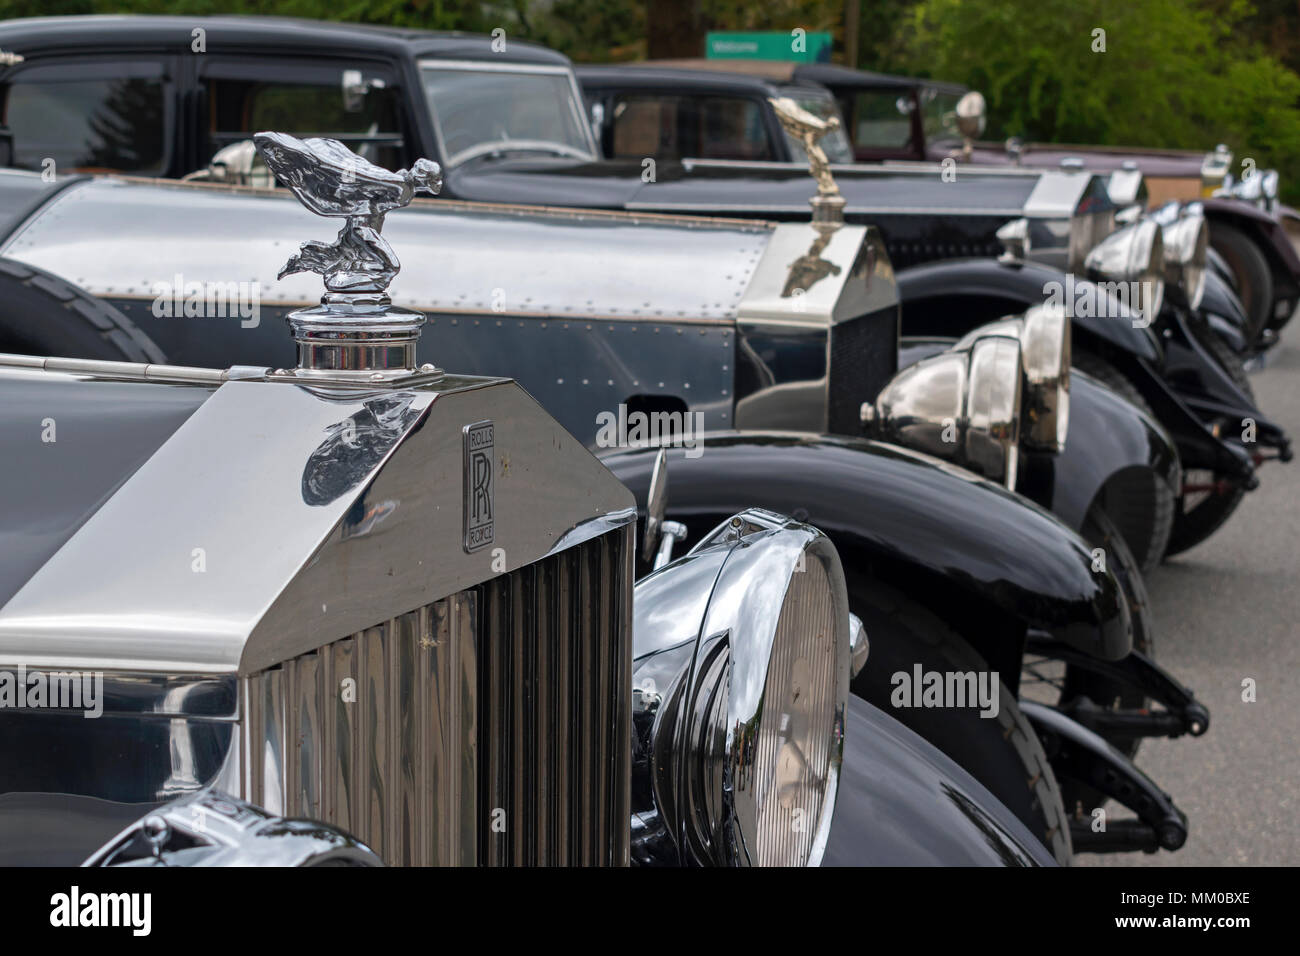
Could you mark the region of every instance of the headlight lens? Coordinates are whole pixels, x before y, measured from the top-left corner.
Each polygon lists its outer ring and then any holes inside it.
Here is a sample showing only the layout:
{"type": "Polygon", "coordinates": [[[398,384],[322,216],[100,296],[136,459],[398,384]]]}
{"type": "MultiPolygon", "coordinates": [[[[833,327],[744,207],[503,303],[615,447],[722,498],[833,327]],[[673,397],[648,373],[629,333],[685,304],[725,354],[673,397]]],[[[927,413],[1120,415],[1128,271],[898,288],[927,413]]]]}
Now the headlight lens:
{"type": "Polygon", "coordinates": [[[1090,277],[1096,280],[1128,283],[1130,288],[1118,298],[1135,306],[1148,321],[1154,321],[1163,303],[1164,285],[1164,252],[1162,230],[1157,223],[1148,218],[1116,230],[1100,242],[1085,258],[1085,267],[1090,277]]]}
{"type": "Polygon", "coordinates": [[[1003,333],[968,336],[951,349],[922,360],[898,372],[872,403],[862,406],[863,419],[870,434],[959,464],[1014,489],[1018,467],[1022,390],[1021,346],[1017,328],[1010,327],[1003,333]]]}
{"type": "Polygon", "coordinates": [[[816,834],[814,821],[819,820],[832,770],[832,759],[839,742],[835,738],[837,698],[836,647],[838,624],[827,570],[821,562],[814,561],[792,577],[776,629],[763,700],[775,706],[765,706],[759,721],[755,761],[753,767],[759,865],[798,866],[810,859],[816,834]]]}
{"type": "Polygon", "coordinates": [[[696,682],[685,704],[686,734],[677,801],[686,841],[698,861],[740,865],[799,866],[819,863],[829,831],[839,773],[849,679],[850,616],[842,569],[833,545],[817,530],[764,511],[750,510],[722,526],[691,552],[724,545],[733,547],[717,577],[701,629],[696,682]]]}
{"type": "Polygon", "coordinates": [[[1209,238],[1208,227],[1202,212],[1184,209],[1180,218],[1163,226],[1162,232],[1166,282],[1181,287],[1191,308],[1198,308],[1205,290],[1209,238]]]}

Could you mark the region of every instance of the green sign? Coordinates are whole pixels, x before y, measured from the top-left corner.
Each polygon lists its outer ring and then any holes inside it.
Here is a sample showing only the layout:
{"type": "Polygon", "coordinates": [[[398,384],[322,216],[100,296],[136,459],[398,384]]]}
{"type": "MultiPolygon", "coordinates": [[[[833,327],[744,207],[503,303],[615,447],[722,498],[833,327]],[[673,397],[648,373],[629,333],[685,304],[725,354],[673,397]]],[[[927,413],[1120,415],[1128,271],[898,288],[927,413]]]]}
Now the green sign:
{"type": "Polygon", "coordinates": [[[798,29],[787,32],[708,32],[706,43],[706,56],[710,59],[753,59],[804,62],[830,62],[832,35],[827,32],[811,33],[798,29]]]}

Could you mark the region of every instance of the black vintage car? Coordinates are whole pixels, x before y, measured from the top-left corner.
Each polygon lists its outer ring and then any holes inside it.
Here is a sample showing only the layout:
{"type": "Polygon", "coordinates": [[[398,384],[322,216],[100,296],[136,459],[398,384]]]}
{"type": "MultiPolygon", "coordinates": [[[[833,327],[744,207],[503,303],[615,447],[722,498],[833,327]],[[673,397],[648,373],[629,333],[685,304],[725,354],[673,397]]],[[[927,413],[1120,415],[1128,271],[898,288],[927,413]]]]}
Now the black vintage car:
{"type": "MultiPolygon", "coordinates": [[[[867,661],[867,637],[849,609],[838,552],[819,530],[760,508],[732,515],[685,556],[632,585],[637,521],[632,495],[510,379],[454,375],[415,360],[423,316],[387,301],[398,260],[380,234],[382,219],[437,175],[431,164],[399,175],[367,165],[318,169],[295,184],[310,208],[346,218],[331,261],[315,260],[329,290],[322,306],[297,310],[290,322],[299,355],[291,368],[212,368],[0,354],[0,435],[6,504],[0,534],[0,864],[117,866],[562,865],[1051,864],[1045,847],[979,783],[883,713],[849,694],[849,680],[867,661]]],[[[299,255],[322,255],[326,244],[307,242],[299,255]]]]}

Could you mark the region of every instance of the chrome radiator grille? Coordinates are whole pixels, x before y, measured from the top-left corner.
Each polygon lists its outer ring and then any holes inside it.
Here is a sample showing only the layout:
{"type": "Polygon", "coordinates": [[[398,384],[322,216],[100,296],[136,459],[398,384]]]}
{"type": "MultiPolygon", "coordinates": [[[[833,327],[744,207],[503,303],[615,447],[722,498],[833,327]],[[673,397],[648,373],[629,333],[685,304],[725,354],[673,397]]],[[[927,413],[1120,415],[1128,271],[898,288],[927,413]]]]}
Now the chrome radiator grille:
{"type": "Polygon", "coordinates": [[[373,848],[389,865],[622,864],[629,853],[631,526],[627,526],[244,679],[243,796],[275,813],[321,820],[348,830],[373,848]]]}
{"type": "Polygon", "coordinates": [[[478,590],[480,614],[479,672],[478,861],[486,865],[621,865],[627,862],[630,812],[630,646],[631,530],[624,528],[482,585],[478,590]]]}

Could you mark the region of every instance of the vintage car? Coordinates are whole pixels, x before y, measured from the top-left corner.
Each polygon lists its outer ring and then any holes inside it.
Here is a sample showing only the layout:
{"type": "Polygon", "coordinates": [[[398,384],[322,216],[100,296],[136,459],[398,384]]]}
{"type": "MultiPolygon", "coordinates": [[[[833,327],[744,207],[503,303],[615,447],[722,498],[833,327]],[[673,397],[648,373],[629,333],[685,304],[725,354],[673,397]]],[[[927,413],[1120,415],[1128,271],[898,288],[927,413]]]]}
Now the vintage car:
{"type": "MultiPolygon", "coordinates": [[[[392,169],[428,155],[443,165],[446,195],[456,198],[803,220],[807,217],[808,178],[798,165],[756,169],[741,163],[666,163],[650,176],[639,160],[600,161],[569,63],[557,53],[511,39],[499,50],[490,38],[266,18],[71,17],[0,24],[0,46],[23,59],[0,76],[8,93],[10,134],[17,165],[38,168],[49,157],[56,171],[96,170],[238,179],[252,163],[251,135],[261,125],[329,133],[356,147],[364,157],[392,169]],[[131,148],[105,146],[91,121],[96,112],[115,115],[116,140],[133,140],[131,148]],[[82,111],[84,136],[68,136],[72,123],[46,128],[44,116],[82,111]],[[23,103],[63,103],[58,109],[12,109],[23,103]],[[124,37],[106,53],[103,36],[124,37]]],[[[1255,482],[1255,457],[1261,447],[1287,457],[1287,436],[1264,416],[1209,350],[1216,345],[1186,341],[1201,325],[1171,321],[1173,360],[1109,292],[1063,274],[985,259],[935,263],[899,274],[905,333],[959,336],[1008,313],[1020,312],[1042,301],[1047,284],[1097,298],[1098,307],[1074,316],[1074,361],[1145,403],[1174,438],[1192,483],[1176,500],[1172,550],[1185,550],[1214,532],[1255,482]],[[1244,418],[1253,423],[1250,447],[1243,447],[1244,418]]],[[[1013,216],[1029,220],[1033,252],[1076,260],[1109,231],[1108,192],[1094,178],[1048,174],[1041,190],[1027,177],[1006,176],[946,183],[925,172],[888,172],[857,167],[842,185],[849,194],[848,219],[880,226],[892,257],[904,264],[1001,248],[995,232],[1013,216]]],[[[1098,278],[1133,283],[1159,277],[1164,265],[1144,233],[1114,240],[1099,264],[1098,278]]],[[[1191,240],[1170,267],[1180,276],[1204,275],[1191,240]]]]}
{"type": "MultiPolygon", "coordinates": [[[[851,557],[851,603],[870,619],[877,655],[903,664],[924,644],[917,623],[949,633],[945,646],[925,652],[931,669],[944,660],[994,660],[1015,694],[1026,649],[1074,675],[1088,702],[1049,684],[1052,701],[1130,753],[1141,736],[1204,732],[1205,709],[1149,660],[1151,629],[1136,563],[1114,526],[1144,554],[1158,551],[1177,477],[1176,457],[1157,425],[1082,376],[1065,392],[1068,342],[1063,315],[1034,317],[1023,337],[1007,328],[937,356],[917,356],[916,374],[897,382],[897,413],[879,416],[880,435],[938,453],[949,462],[860,439],[825,435],[860,432],[863,402],[881,404],[898,358],[896,293],[887,257],[866,227],[714,221],[438,202],[418,202],[388,229],[429,264],[392,287],[398,304],[430,312],[432,331],[421,344],[424,360],[477,366],[494,361],[519,371],[525,385],[581,442],[613,453],[609,462],[649,499],[648,470],[655,450],[598,434],[603,409],[616,418],[673,416],[686,427],[668,439],[689,446],[672,467],[684,490],[671,496],[667,513],[694,543],[706,535],[701,509],[736,496],[828,524],[832,540],[851,557]],[[1049,517],[953,466],[974,466],[1015,487],[1022,459],[1026,485],[1112,556],[1109,579],[1075,578],[1088,550],[1049,517]],[[902,406],[954,362],[971,371],[947,397],[960,421],[960,442],[943,443],[940,410],[902,406]],[[600,268],[591,270],[592,237],[601,246],[600,268]],[[1076,428],[1076,442],[1065,443],[1067,415],[1076,428]],[[926,609],[942,593],[941,621],[926,609]],[[688,274],[691,283],[664,283],[663,276],[688,274]]],[[[285,249],[310,223],[283,192],[101,177],[47,185],[31,174],[0,175],[0,193],[27,190],[25,223],[5,244],[8,302],[28,296],[22,350],[37,351],[44,336],[87,343],[102,329],[98,355],[126,345],[155,361],[287,364],[292,355],[275,322],[312,297],[310,279],[275,280],[285,249]],[[198,274],[236,279],[219,314],[208,315],[198,274]],[[245,315],[235,306],[241,282],[262,297],[245,315]],[[74,254],[89,244],[104,250],[91,262],[74,254]]],[[[1143,798],[1135,832],[1100,836],[1072,821],[1081,850],[1177,845],[1162,825],[1179,817],[1170,803],[1143,798]]],[[[986,721],[955,722],[946,714],[916,710],[898,715],[961,761],[973,758],[969,734],[1004,736],[986,721]]],[[[1152,791],[1129,762],[1095,749],[1096,774],[1071,773],[1065,793],[1092,807],[1094,776],[1125,780],[1124,796],[1152,791]]],[[[1044,796],[1024,790],[1026,777],[975,762],[971,770],[1046,832],[1066,824],[1043,823],[1044,796]]],[[[884,669],[854,685],[873,700],[889,700],[884,669]]],[[[17,331],[14,310],[5,311],[3,327],[17,331]]]]}
{"type": "MultiPolygon", "coordinates": [[[[684,557],[632,585],[636,510],[630,493],[510,379],[456,375],[416,359],[423,315],[392,305],[386,291],[399,262],[380,232],[384,218],[437,176],[432,165],[401,172],[327,165],[286,174],[310,209],[346,220],[335,244],[307,242],[288,265],[322,273],[327,294],[289,319],[298,355],[293,367],[196,367],[0,354],[0,438],[10,503],[0,530],[0,863],[107,866],[644,864],[791,865],[829,863],[1034,865],[1054,862],[1044,846],[976,781],[883,713],[849,694],[849,680],[867,661],[867,637],[850,612],[839,554],[818,529],[759,508],[732,515],[684,557]]],[[[1055,710],[1036,716],[1055,733],[1055,710]]],[[[335,142],[318,159],[348,152],[335,142]]]]}

